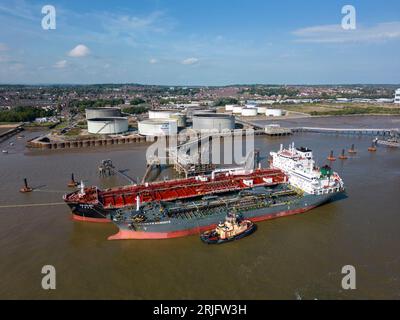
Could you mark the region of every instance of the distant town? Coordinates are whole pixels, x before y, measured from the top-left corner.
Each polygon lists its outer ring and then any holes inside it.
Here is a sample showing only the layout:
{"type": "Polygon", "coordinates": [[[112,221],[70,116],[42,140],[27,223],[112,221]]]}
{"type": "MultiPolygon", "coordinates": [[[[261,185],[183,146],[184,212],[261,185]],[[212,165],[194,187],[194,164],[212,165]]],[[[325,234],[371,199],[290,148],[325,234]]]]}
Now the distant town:
{"type": "Polygon", "coordinates": [[[381,115],[400,115],[400,85],[291,85],[238,85],[215,87],[202,87],[166,86],[131,84],[101,84],[97,85],[0,85],[0,133],[23,128],[37,128],[49,129],[49,133],[30,143],[31,147],[71,146],[77,146],[79,141],[90,141],[94,144],[105,144],[104,137],[110,136],[141,141],[142,137],[177,134],[182,128],[188,127],[198,130],[208,129],[231,130],[250,121],[297,117],[355,115],[366,114],[381,115]]]}

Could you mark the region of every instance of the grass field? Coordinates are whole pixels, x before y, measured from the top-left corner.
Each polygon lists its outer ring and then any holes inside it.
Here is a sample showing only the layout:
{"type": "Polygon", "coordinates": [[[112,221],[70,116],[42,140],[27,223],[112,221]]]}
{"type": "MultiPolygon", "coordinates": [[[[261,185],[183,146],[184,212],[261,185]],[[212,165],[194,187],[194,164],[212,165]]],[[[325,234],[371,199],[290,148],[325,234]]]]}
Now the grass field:
{"type": "Polygon", "coordinates": [[[393,104],[384,104],[378,105],[349,103],[347,104],[310,104],[288,105],[282,105],[282,109],[289,111],[300,112],[312,115],[313,116],[319,116],[330,115],[334,116],[343,115],[354,115],[361,114],[359,115],[370,114],[387,115],[391,114],[396,115],[400,115],[400,107],[393,104]]]}

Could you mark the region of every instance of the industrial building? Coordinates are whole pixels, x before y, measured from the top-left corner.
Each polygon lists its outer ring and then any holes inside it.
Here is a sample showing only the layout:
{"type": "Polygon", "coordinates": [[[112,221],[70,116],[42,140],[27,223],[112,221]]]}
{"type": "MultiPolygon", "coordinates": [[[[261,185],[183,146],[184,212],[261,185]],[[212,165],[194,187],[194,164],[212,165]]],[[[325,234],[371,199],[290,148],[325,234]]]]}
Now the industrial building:
{"type": "Polygon", "coordinates": [[[225,114],[199,114],[194,116],[193,117],[193,129],[199,131],[212,130],[216,130],[220,132],[226,130],[231,130],[235,129],[235,120],[234,116],[225,114]]]}
{"type": "Polygon", "coordinates": [[[88,132],[92,134],[118,134],[122,133],[127,132],[129,127],[128,124],[128,118],[124,117],[106,117],[104,118],[92,118],[87,120],[88,128],[88,132]]]}
{"type": "Polygon", "coordinates": [[[122,109],[109,107],[110,108],[104,107],[106,108],[89,108],[85,110],[86,114],[86,118],[87,120],[91,119],[100,118],[104,118],[113,117],[111,118],[117,117],[121,117],[121,110],[122,109]]]}
{"type": "Polygon", "coordinates": [[[140,135],[147,136],[165,136],[176,135],[178,131],[178,125],[177,120],[171,119],[151,119],[147,120],[141,121],[138,124],[138,130],[140,135]]]}
{"type": "Polygon", "coordinates": [[[400,104],[400,88],[395,91],[395,96],[394,103],[399,104],[400,104]]]}

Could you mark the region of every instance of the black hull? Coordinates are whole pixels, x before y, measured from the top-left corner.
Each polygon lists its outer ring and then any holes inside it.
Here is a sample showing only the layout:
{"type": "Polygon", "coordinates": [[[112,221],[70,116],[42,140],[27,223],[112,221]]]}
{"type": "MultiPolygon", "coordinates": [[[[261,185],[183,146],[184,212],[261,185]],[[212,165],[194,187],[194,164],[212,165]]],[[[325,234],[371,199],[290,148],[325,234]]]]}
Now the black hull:
{"type": "Polygon", "coordinates": [[[98,222],[110,222],[110,215],[116,210],[112,209],[105,209],[99,205],[72,203],[67,203],[70,208],[74,219],[79,221],[98,222]]]}

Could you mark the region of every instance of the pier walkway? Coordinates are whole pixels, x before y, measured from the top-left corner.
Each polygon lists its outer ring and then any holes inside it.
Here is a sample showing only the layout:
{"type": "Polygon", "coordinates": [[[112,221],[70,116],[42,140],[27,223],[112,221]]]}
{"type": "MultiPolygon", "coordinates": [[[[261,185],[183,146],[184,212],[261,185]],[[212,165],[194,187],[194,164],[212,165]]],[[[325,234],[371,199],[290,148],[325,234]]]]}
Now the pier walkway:
{"type": "Polygon", "coordinates": [[[24,130],[23,125],[24,124],[18,124],[20,125],[10,126],[10,129],[0,133],[0,142],[2,142],[8,139],[12,136],[19,133],[20,132],[24,130]]]}
{"type": "Polygon", "coordinates": [[[290,129],[294,132],[307,132],[320,133],[335,134],[358,135],[386,136],[390,136],[391,135],[400,133],[400,129],[394,128],[373,128],[369,129],[363,128],[334,128],[312,127],[298,127],[290,129]]]}

